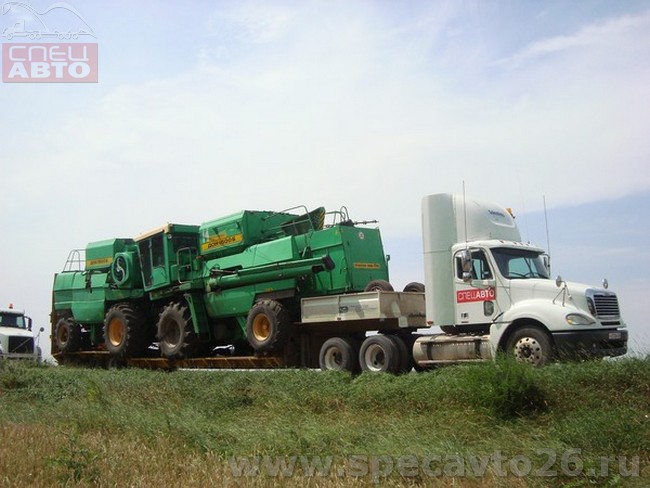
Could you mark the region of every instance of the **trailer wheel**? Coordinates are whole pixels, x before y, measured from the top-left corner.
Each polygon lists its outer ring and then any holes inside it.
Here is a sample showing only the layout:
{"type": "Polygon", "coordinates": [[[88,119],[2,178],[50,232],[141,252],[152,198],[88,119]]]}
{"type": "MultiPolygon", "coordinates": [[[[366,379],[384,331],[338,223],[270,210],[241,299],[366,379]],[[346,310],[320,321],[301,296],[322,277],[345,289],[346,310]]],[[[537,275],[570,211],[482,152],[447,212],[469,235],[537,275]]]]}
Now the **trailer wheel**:
{"type": "Polygon", "coordinates": [[[399,353],[399,364],[398,373],[407,373],[411,371],[413,364],[410,351],[406,341],[402,337],[395,335],[387,335],[388,338],[392,340],[395,344],[399,353]]]}
{"type": "Polygon", "coordinates": [[[389,336],[381,335],[374,335],[366,338],[361,346],[359,354],[359,362],[362,370],[368,372],[376,372],[396,373],[400,370],[401,362],[400,353],[397,344],[389,336]]]}
{"type": "Polygon", "coordinates": [[[393,287],[388,281],[384,280],[372,280],[365,286],[364,291],[368,292],[371,291],[394,291],[393,287]]]}
{"type": "Polygon", "coordinates": [[[359,369],[358,355],[354,340],[347,338],[333,337],[325,341],[320,349],[319,358],[319,363],[320,369],[324,371],[329,370],[343,371],[356,373],[359,369]]]}
{"type": "Polygon", "coordinates": [[[141,355],[146,351],[152,340],[146,329],[146,318],[139,308],[127,303],[122,303],[113,306],[109,309],[105,317],[103,330],[104,334],[105,346],[108,351],[111,355],[119,358],[126,357],[132,357],[141,355]]]}
{"type": "Polygon", "coordinates": [[[423,283],[417,282],[411,282],[406,285],[403,290],[405,292],[416,292],[423,293],[425,290],[425,286],[423,283]]]}
{"type": "Polygon", "coordinates": [[[75,323],[73,319],[68,317],[59,319],[55,326],[55,343],[60,352],[67,353],[75,352],[80,349],[82,341],[81,328],[79,324],[75,323]]]}
{"type": "Polygon", "coordinates": [[[191,356],[198,346],[198,338],[194,330],[190,313],[188,307],[177,303],[171,303],[164,308],[159,317],[157,328],[157,337],[159,341],[159,347],[162,355],[168,358],[179,358],[191,356]]]}
{"type": "Polygon", "coordinates": [[[543,366],[551,360],[552,356],[552,345],[551,340],[547,333],[537,327],[531,326],[527,326],[516,329],[507,341],[506,352],[513,355],[517,360],[528,363],[534,366],[543,366]]]}
{"type": "Polygon", "coordinates": [[[246,325],[247,331],[247,337],[250,344],[256,352],[261,353],[275,351],[283,347],[288,337],[289,332],[290,320],[289,315],[283,306],[278,302],[274,300],[261,300],[254,305],[249,312],[246,325]]]}

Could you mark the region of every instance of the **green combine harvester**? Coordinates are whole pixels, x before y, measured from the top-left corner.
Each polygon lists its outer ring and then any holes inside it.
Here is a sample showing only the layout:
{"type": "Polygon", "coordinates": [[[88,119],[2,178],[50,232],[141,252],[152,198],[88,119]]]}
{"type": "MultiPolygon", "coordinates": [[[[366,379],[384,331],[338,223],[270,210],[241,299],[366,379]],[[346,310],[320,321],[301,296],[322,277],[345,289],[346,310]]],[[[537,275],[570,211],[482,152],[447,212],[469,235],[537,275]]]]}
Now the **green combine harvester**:
{"type": "Polygon", "coordinates": [[[91,243],[83,250],[71,251],[63,271],[54,277],[52,315],[52,352],[57,356],[86,351],[107,352],[112,359],[123,359],[157,355],[169,359],[208,357],[228,351],[235,355],[278,356],[287,358],[300,353],[300,337],[295,332],[295,323],[300,321],[301,298],[350,293],[388,287],[388,269],[379,230],[350,220],[345,209],[327,214],[322,207],[310,212],[293,209],[284,212],[244,211],[198,225],[168,224],[134,238],[118,238],[91,243]]]}

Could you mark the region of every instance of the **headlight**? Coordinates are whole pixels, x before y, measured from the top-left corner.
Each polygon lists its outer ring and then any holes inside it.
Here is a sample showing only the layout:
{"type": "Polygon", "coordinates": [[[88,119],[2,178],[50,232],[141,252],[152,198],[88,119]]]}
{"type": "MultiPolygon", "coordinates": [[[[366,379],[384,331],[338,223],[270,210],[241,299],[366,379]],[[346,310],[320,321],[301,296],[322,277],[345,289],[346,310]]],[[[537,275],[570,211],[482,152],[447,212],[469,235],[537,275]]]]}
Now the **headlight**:
{"type": "Polygon", "coordinates": [[[595,323],[595,320],[585,315],[580,314],[576,313],[566,315],[566,321],[571,325],[591,325],[595,323]]]}

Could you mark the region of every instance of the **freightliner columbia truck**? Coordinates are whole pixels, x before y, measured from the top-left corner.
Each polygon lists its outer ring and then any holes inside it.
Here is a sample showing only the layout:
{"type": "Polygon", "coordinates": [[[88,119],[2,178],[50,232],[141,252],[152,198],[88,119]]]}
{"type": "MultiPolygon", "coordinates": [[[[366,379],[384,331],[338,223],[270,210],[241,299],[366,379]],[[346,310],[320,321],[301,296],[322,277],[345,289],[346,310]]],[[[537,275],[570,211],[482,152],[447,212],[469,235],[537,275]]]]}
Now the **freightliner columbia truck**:
{"type": "Polygon", "coordinates": [[[185,367],[239,368],[264,367],[318,367],[322,369],[397,373],[452,363],[489,360],[501,352],[538,366],[556,359],[619,356],[627,352],[627,331],[620,315],[617,295],[603,288],[550,279],[548,259],[543,249],[523,243],[511,212],[499,206],[449,194],[427,195],[421,203],[425,283],[409,283],[402,292],[395,292],[388,279],[388,269],[378,228],[367,228],[368,222],[352,222],[345,211],[335,213],[329,225],[323,208],[303,213],[246,211],[196,226],[169,224],[132,239],[115,239],[88,244],[78,269],[72,269],[70,257],[63,272],[55,274],[52,315],[52,351],[59,362],[125,365],[168,368],[185,367]],[[437,325],[443,333],[430,332],[437,325]]]}

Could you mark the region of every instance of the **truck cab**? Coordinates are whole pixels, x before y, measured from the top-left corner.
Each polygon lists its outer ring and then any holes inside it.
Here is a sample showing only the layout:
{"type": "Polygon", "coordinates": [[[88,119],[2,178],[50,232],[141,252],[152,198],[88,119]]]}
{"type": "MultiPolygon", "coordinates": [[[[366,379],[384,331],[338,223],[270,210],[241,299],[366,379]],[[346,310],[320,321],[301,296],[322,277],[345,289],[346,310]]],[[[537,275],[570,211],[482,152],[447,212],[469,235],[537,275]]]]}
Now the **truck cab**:
{"type": "Polygon", "coordinates": [[[603,287],[597,287],[551,279],[547,256],[543,249],[521,241],[514,217],[510,211],[493,204],[468,200],[459,195],[439,194],[426,197],[423,201],[423,220],[427,324],[440,326],[448,335],[472,334],[489,338],[490,356],[506,350],[533,363],[544,363],[554,356],[589,357],[616,356],[625,354],[628,334],[620,314],[617,295],[603,287]]]}
{"type": "Polygon", "coordinates": [[[41,356],[40,348],[35,347],[34,338],[32,331],[32,318],[25,316],[22,311],[14,310],[11,305],[9,308],[4,308],[0,309],[0,359],[27,359],[40,360],[41,356]]]}

